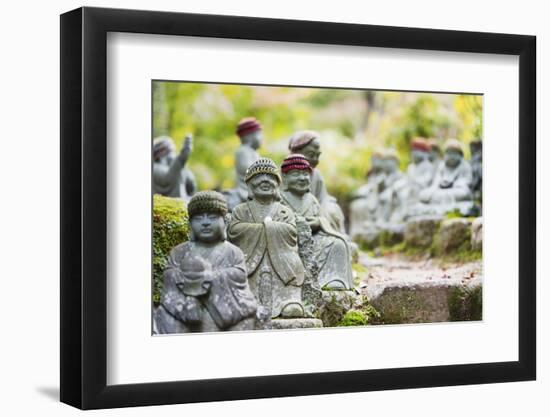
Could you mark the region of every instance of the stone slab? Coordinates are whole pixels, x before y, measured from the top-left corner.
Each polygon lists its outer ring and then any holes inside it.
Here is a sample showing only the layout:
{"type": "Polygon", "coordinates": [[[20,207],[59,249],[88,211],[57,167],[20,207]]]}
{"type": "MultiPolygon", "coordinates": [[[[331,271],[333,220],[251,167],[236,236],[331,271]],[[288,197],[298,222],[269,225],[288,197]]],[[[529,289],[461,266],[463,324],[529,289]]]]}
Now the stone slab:
{"type": "Polygon", "coordinates": [[[295,318],[293,319],[272,319],[272,328],[281,330],[284,329],[295,329],[318,328],[323,328],[323,323],[321,320],[312,318],[295,318]]]}

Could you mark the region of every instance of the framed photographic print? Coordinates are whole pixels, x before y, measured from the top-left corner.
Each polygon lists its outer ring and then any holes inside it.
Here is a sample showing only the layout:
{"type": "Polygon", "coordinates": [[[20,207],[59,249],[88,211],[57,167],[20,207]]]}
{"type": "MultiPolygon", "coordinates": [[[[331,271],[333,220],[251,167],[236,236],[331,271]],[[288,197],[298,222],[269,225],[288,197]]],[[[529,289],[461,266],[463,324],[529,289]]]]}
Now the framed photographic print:
{"type": "Polygon", "coordinates": [[[61,401],[85,409],[531,380],[536,376],[535,267],[535,37],[527,36],[243,17],[93,8],[82,8],[61,15],[61,401]]]}

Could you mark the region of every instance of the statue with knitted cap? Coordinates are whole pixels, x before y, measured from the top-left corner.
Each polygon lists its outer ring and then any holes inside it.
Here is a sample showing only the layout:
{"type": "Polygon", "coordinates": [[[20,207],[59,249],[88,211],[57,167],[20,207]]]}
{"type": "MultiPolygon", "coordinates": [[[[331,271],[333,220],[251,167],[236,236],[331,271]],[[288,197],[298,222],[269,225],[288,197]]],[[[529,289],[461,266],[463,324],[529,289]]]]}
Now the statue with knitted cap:
{"type": "Polygon", "coordinates": [[[295,215],[291,209],[280,203],[279,187],[281,180],[278,169],[274,162],[267,158],[260,158],[248,167],[244,178],[248,189],[248,201],[238,205],[234,208],[228,230],[229,239],[244,251],[249,279],[252,290],[259,302],[260,316],[265,319],[276,318],[289,318],[304,317],[304,308],[301,296],[301,289],[305,276],[304,266],[299,256],[295,215]]]}
{"type": "Polygon", "coordinates": [[[250,330],[255,329],[257,303],[248,283],[245,256],[239,248],[227,241],[225,236],[227,205],[223,195],[214,191],[203,191],[195,194],[189,202],[188,209],[190,228],[190,241],[178,245],[171,251],[164,274],[163,288],[160,305],[155,314],[155,331],[160,334],[175,333],[250,330]]]}
{"type": "Polygon", "coordinates": [[[184,141],[184,144],[179,154],[176,153],[174,141],[169,136],[161,136],[154,139],[153,144],[153,169],[152,182],[153,194],[159,194],[170,197],[181,198],[187,202],[196,190],[196,181],[191,171],[185,167],[192,150],[192,135],[187,135],[184,141]]]}
{"type": "Polygon", "coordinates": [[[296,222],[305,223],[310,229],[314,244],[314,256],[318,271],[318,277],[319,285],[323,288],[334,290],[347,290],[353,287],[350,249],[345,236],[334,230],[326,217],[322,214],[320,205],[314,195],[310,192],[311,178],[313,171],[307,159],[302,154],[294,154],[287,157],[283,162],[281,168],[283,183],[281,195],[283,203],[293,210],[296,216],[296,222]]]}
{"type": "Polygon", "coordinates": [[[345,234],[345,220],[342,210],[338,204],[335,197],[328,194],[324,180],[320,172],[317,167],[321,153],[320,135],[316,132],[312,131],[300,131],[293,134],[289,141],[289,149],[292,153],[296,153],[304,155],[313,170],[311,178],[311,192],[318,201],[334,229],[341,233],[345,234]]]}
{"type": "Polygon", "coordinates": [[[420,193],[420,201],[429,207],[426,211],[430,214],[443,214],[453,211],[458,210],[461,214],[466,215],[470,212],[473,206],[473,198],[471,189],[472,177],[472,171],[468,162],[464,160],[463,152],[461,143],[455,139],[450,139],[445,142],[444,149],[444,158],[438,167],[433,181],[431,186],[420,193]]]}
{"type": "Polygon", "coordinates": [[[245,177],[247,168],[253,163],[260,158],[257,151],[261,145],[262,141],[262,127],[259,121],[253,117],[246,117],[239,122],[236,129],[236,133],[241,140],[241,144],[235,153],[235,167],[236,173],[235,182],[236,188],[225,192],[228,201],[228,205],[230,210],[238,204],[246,201],[248,194],[248,188],[246,184],[245,177]]]}
{"type": "Polygon", "coordinates": [[[418,201],[420,192],[430,187],[434,176],[434,167],[430,159],[431,153],[431,146],[427,139],[420,137],[415,137],[410,144],[410,148],[411,162],[407,168],[408,188],[407,205],[416,204],[418,201]]]}

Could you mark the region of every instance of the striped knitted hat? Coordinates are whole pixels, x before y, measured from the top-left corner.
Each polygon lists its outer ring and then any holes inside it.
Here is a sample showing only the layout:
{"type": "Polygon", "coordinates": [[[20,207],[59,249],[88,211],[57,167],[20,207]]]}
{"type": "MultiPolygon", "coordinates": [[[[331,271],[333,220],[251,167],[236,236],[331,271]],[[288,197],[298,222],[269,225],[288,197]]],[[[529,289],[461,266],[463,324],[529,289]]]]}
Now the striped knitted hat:
{"type": "Polygon", "coordinates": [[[261,124],[253,117],[242,118],[237,127],[236,132],[239,137],[242,137],[246,135],[262,129],[261,124]]]}
{"type": "Polygon", "coordinates": [[[311,174],[312,169],[307,159],[303,155],[299,154],[291,154],[285,158],[281,166],[281,170],[284,175],[291,170],[308,170],[311,174]]]}
{"type": "Polygon", "coordinates": [[[249,182],[254,176],[261,174],[268,174],[274,176],[280,184],[281,180],[276,164],[269,158],[260,158],[250,165],[246,171],[245,176],[245,182],[249,182]]]}
{"type": "Polygon", "coordinates": [[[225,216],[228,210],[226,201],[224,197],[221,193],[214,191],[200,191],[193,195],[188,204],[188,212],[190,219],[193,215],[212,212],[225,216]]]}

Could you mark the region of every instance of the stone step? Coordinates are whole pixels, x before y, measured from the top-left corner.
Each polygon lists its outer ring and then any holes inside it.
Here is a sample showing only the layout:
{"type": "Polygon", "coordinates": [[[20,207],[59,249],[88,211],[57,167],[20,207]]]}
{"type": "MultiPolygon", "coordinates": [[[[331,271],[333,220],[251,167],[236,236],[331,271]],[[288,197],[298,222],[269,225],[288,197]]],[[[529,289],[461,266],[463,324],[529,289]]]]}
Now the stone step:
{"type": "Polygon", "coordinates": [[[436,322],[482,320],[482,285],[481,262],[476,262],[447,269],[431,269],[425,270],[413,267],[409,269],[396,267],[390,272],[384,275],[368,279],[362,290],[363,294],[368,298],[369,302],[381,315],[376,324],[430,323],[436,322]]]}

